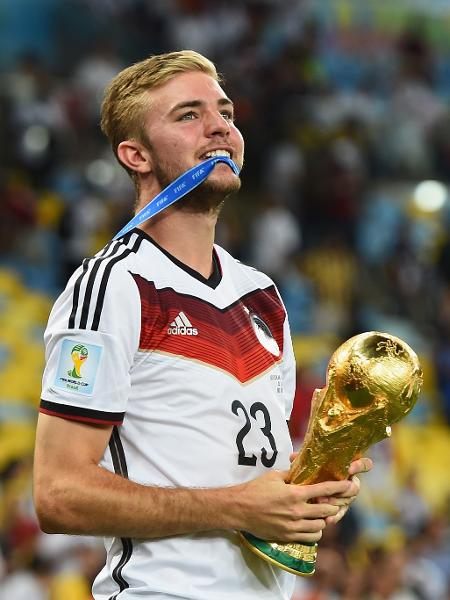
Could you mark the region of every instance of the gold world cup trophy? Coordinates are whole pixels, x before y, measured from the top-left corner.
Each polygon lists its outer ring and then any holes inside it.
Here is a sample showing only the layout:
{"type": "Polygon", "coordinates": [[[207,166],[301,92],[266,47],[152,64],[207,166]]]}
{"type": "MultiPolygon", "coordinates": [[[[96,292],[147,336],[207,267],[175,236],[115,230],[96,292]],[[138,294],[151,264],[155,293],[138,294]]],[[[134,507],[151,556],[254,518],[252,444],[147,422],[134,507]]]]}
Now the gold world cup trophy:
{"type": "MultiPolygon", "coordinates": [[[[387,333],[367,332],[355,336],[343,343],[332,355],[327,370],[327,383],[325,388],[315,390],[312,400],[309,422],[301,450],[290,467],[288,483],[304,485],[347,478],[350,462],[362,456],[371,445],[391,435],[391,425],[397,422],[411,411],[420,393],[422,382],[422,373],[417,355],[404,341],[387,333]]],[[[314,574],[317,551],[317,543],[282,543],[262,540],[246,532],[240,532],[241,542],[263,559],[285,570],[298,575],[308,576],[314,574]]]]}

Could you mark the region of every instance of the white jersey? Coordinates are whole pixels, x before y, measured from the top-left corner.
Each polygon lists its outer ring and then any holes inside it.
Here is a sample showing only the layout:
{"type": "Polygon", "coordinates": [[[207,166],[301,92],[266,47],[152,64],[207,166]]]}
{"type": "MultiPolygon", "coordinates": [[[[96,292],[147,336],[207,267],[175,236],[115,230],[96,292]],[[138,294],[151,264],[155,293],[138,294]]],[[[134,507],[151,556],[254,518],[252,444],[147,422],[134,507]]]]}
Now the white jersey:
{"type": "MultiPolygon", "coordinates": [[[[270,469],[287,469],[292,448],[287,426],[294,395],[295,365],[286,314],[273,282],[263,274],[234,260],[222,247],[214,246],[215,273],[207,280],[163,250],[144,233],[137,228],[118,241],[111,242],[95,258],[85,260],[53,307],[46,333],[46,365],[40,410],[45,413],[84,422],[114,424],[109,446],[100,465],[134,481],[148,486],[221,487],[248,481],[270,469]]],[[[295,577],[270,565],[243,547],[234,531],[219,530],[147,541],[124,538],[105,540],[108,561],[93,585],[95,600],[142,598],[164,600],[286,600],[291,597],[295,577]]]]}

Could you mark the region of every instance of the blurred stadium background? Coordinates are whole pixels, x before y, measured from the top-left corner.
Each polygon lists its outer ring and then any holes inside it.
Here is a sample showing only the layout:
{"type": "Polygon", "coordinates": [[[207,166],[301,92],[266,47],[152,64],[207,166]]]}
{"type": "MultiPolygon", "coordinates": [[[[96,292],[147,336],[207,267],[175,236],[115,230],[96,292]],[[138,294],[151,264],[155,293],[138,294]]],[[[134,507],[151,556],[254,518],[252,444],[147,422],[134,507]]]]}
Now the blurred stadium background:
{"type": "Polygon", "coordinates": [[[127,219],[133,199],[132,187],[115,162],[98,126],[99,104],[104,86],[119,69],[150,54],[181,48],[195,48],[215,61],[226,80],[226,90],[237,104],[237,122],[248,144],[242,192],[227,204],[219,225],[219,241],[240,259],[256,265],[277,280],[290,316],[298,365],[299,383],[291,429],[297,445],[301,442],[313,389],[324,385],[325,368],[332,351],[348,336],[366,330],[384,330],[404,338],[419,354],[425,374],[424,393],[411,415],[394,429],[393,437],[371,450],[377,466],[364,477],[362,494],[340,526],[328,530],[320,546],[317,576],[298,580],[295,600],[450,600],[450,200],[450,5],[447,0],[24,0],[2,1],[0,10],[0,600],[86,600],[104,552],[96,539],[44,535],[38,531],[31,503],[31,470],[34,430],[43,364],[42,332],[53,300],[82,258],[97,251],[127,219]]]}

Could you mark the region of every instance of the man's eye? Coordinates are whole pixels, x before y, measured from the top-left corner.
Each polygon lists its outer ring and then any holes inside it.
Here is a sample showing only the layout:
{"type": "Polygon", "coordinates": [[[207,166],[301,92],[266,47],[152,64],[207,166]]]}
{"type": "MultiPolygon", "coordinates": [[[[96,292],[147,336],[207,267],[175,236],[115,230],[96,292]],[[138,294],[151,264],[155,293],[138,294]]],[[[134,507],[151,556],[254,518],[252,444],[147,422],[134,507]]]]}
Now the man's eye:
{"type": "Polygon", "coordinates": [[[196,112],[190,111],[186,113],[185,113],[180,116],[179,120],[192,120],[196,118],[197,116],[196,112]]]}
{"type": "Polygon", "coordinates": [[[225,120],[234,121],[234,116],[232,112],[228,110],[223,110],[225,111],[221,111],[221,114],[225,120]]]}

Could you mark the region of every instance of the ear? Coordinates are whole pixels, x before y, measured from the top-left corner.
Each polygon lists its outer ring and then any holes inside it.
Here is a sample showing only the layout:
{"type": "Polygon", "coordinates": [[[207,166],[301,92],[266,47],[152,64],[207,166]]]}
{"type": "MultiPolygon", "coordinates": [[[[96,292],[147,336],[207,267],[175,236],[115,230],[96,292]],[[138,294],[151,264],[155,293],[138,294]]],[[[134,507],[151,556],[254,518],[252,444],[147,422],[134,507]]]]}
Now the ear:
{"type": "Polygon", "coordinates": [[[131,170],[138,173],[147,174],[152,171],[152,163],[149,151],[143,146],[134,140],[125,140],[120,143],[117,148],[117,155],[122,163],[131,170]]]}

